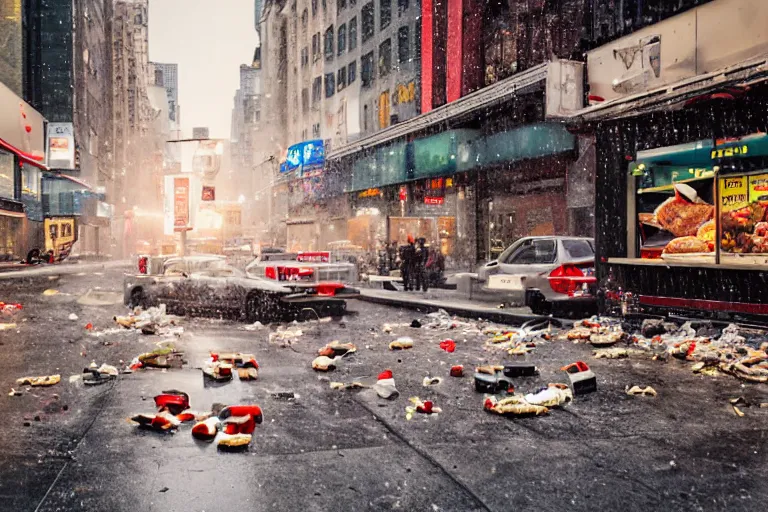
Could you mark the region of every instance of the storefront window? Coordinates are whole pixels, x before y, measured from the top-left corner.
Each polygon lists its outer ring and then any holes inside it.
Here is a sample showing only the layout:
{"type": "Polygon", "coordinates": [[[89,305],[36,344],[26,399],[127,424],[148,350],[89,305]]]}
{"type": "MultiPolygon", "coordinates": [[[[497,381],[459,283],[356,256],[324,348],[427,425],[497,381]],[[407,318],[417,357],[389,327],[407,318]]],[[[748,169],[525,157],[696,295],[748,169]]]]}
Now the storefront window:
{"type": "Polygon", "coordinates": [[[12,199],[14,198],[14,158],[12,154],[6,152],[0,151],[0,197],[12,199]]]}
{"type": "Polygon", "coordinates": [[[637,188],[634,206],[637,217],[639,254],[642,259],[669,261],[694,265],[702,263],[743,264],[768,264],[768,135],[759,134],[734,140],[712,142],[706,141],[638,153],[638,162],[630,166],[631,175],[636,178],[637,188]]]}
{"type": "Polygon", "coordinates": [[[36,200],[40,200],[40,190],[41,174],[39,169],[33,166],[24,164],[22,171],[22,193],[36,200]]]}

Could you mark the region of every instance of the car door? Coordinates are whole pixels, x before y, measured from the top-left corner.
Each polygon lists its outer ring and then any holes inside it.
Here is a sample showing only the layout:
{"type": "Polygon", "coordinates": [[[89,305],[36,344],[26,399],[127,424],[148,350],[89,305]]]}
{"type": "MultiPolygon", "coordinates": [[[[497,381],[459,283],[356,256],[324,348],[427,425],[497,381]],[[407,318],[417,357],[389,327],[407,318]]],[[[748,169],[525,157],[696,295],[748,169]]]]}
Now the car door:
{"type": "Polygon", "coordinates": [[[187,261],[182,259],[168,262],[164,266],[162,276],[157,278],[156,294],[159,303],[164,303],[170,306],[178,305],[183,302],[184,288],[183,284],[188,278],[187,261]]]}
{"type": "Polygon", "coordinates": [[[515,250],[511,251],[499,264],[499,273],[489,280],[489,288],[503,290],[509,293],[510,299],[516,302],[523,302],[525,295],[525,291],[529,286],[529,282],[534,280],[538,275],[551,269],[557,259],[558,244],[555,238],[527,238],[522,241],[515,250]]]}

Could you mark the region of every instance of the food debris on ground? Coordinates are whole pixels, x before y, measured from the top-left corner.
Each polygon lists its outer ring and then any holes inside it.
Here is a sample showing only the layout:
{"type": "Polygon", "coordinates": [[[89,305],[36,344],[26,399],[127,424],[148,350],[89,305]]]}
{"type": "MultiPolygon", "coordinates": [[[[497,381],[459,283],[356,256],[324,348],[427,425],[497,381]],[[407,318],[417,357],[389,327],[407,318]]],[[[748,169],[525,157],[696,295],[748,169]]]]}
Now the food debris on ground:
{"type": "Polygon", "coordinates": [[[318,356],[312,361],[311,365],[313,370],[320,371],[333,371],[336,367],[337,359],[326,356],[318,356]]]}
{"type": "Polygon", "coordinates": [[[527,403],[523,397],[518,395],[514,395],[498,399],[494,396],[486,397],[484,401],[484,410],[493,413],[506,416],[540,416],[548,413],[549,409],[544,406],[527,403]]]}
{"type": "Polygon", "coordinates": [[[20,303],[7,303],[0,301],[0,313],[7,315],[13,315],[23,310],[23,305],[20,303]]]}
{"type": "Polygon", "coordinates": [[[439,414],[442,410],[438,407],[434,405],[433,401],[429,400],[422,401],[419,397],[412,397],[408,400],[414,405],[406,407],[406,419],[410,420],[416,412],[427,415],[439,414]]]}
{"type": "Polygon", "coordinates": [[[529,393],[524,396],[524,400],[529,404],[536,406],[543,406],[549,408],[561,406],[573,400],[573,393],[565,384],[551,383],[546,387],[535,393],[529,393]]]}
{"type": "Polygon", "coordinates": [[[200,421],[193,426],[191,431],[193,438],[205,441],[212,441],[217,435],[220,424],[219,418],[215,415],[204,420],[200,421]]]}
{"type": "Polygon", "coordinates": [[[450,376],[453,377],[462,377],[463,375],[463,369],[464,369],[463,365],[455,365],[451,367],[450,372],[450,376]]]}
{"type": "Polygon", "coordinates": [[[396,389],[395,382],[392,371],[387,369],[378,374],[377,381],[372,387],[379,397],[390,400],[398,397],[400,392],[396,389]]]}
{"type": "Polygon", "coordinates": [[[449,353],[453,353],[455,351],[456,345],[455,341],[451,339],[447,339],[440,342],[439,347],[443,350],[449,353]]]}
{"type": "Polygon", "coordinates": [[[176,417],[168,412],[160,412],[156,414],[140,414],[134,415],[130,420],[134,422],[141,428],[149,429],[162,432],[167,432],[176,429],[181,423],[176,417]]]}
{"type": "Polygon", "coordinates": [[[22,396],[23,393],[20,391],[18,391],[13,388],[12,387],[8,395],[12,397],[17,396],[22,396]]]}
{"type": "Polygon", "coordinates": [[[17,328],[17,324],[15,323],[0,323],[0,331],[9,330],[13,330],[17,328]]]}
{"type": "Polygon", "coordinates": [[[422,384],[424,387],[428,387],[438,385],[443,381],[440,377],[431,377],[427,376],[423,378],[422,384]]]}
{"type": "Polygon", "coordinates": [[[354,381],[349,383],[339,382],[330,382],[330,388],[336,390],[344,390],[342,389],[352,390],[363,389],[369,387],[362,383],[358,381],[354,381]]]}
{"type": "Polygon", "coordinates": [[[594,358],[599,359],[618,359],[625,358],[629,357],[629,351],[624,348],[611,348],[609,349],[604,349],[594,350],[592,354],[594,358]]]}
{"type": "Polygon", "coordinates": [[[233,377],[233,365],[219,361],[210,361],[205,364],[202,369],[204,376],[217,381],[230,381],[233,377]]]}
{"type": "Polygon", "coordinates": [[[252,434],[221,434],[217,443],[218,448],[233,449],[246,449],[252,440],[252,434]]]}
{"type": "Polygon", "coordinates": [[[59,383],[61,379],[61,375],[57,374],[56,375],[44,376],[39,376],[23,377],[16,380],[16,384],[20,386],[45,387],[54,385],[59,383]]]}
{"type": "Polygon", "coordinates": [[[320,356],[334,357],[339,356],[343,356],[349,353],[357,352],[357,349],[355,345],[351,343],[343,343],[337,340],[334,340],[327,344],[322,348],[317,351],[320,356]]]}
{"type": "Polygon", "coordinates": [[[637,395],[657,397],[657,392],[653,387],[649,386],[643,387],[635,385],[631,387],[627,387],[626,392],[628,395],[639,396],[637,395]]]}
{"type": "Polygon", "coordinates": [[[396,340],[392,341],[389,345],[389,350],[403,350],[412,348],[414,343],[410,337],[401,337],[396,340]]]}
{"type": "Polygon", "coordinates": [[[44,296],[51,296],[56,295],[60,293],[58,290],[54,289],[46,289],[43,293],[44,296]]]}
{"type": "Polygon", "coordinates": [[[166,313],[166,304],[161,304],[157,307],[151,307],[145,310],[140,307],[136,307],[129,315],[113,317],[113,321],[124,328],[138,330],[145,334],[161,334],[165,335],[180,334],[184,329],[180,327],[173,329],[172,327],[177,325],[180,319],[166,313]]]}

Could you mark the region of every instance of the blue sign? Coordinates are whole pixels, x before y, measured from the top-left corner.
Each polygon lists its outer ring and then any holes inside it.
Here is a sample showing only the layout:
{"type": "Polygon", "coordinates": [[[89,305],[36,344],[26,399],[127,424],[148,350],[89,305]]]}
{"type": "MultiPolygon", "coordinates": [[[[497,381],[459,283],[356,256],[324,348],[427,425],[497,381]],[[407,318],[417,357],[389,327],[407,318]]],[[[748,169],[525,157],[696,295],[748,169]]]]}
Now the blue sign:
{"type": "Polygon", "coordinates": [[[296,144],[288,148],[286,160],[279,170],[282,172],[289,172],[298,168],[317,167],[322,167],[324,163],[324,145],[322,140],[311,140],[296,144]]]}

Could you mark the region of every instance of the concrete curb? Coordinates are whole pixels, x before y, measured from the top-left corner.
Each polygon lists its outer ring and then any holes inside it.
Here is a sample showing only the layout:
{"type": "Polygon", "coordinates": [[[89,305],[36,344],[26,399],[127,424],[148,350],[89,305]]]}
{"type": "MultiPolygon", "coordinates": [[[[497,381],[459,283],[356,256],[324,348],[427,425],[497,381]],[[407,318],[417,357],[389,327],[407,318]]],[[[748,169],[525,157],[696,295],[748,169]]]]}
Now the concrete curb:
{"type": "Polygon", "coordinates": [[[461,305],[441,301],[422,299],[404,299],[396,297],[383,297],[379,295],[368,295],[361,293],[357,300],[429,313],[442,309],[453,315],[467,318],[488,320],[497,323],[508,325],[518,326],[530,320],[539,318],[544,319],[549,318],[531,314],[520,314],[477,306],[461,305]]]}
{"type": "Polygon", "coordinates": [[[10,271],[0,273],[0,280],[31,278],[54,275],[62,275],[73,274],[81,272],[91,272],[105,270],[122,268],[129,269],[134,263],[130,260],[119,260],[121,261],[100,262],[86,263],[49,265],[10,271]]]}

